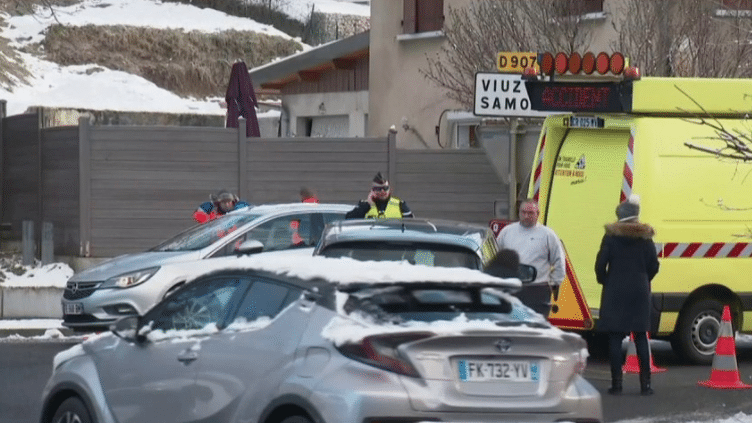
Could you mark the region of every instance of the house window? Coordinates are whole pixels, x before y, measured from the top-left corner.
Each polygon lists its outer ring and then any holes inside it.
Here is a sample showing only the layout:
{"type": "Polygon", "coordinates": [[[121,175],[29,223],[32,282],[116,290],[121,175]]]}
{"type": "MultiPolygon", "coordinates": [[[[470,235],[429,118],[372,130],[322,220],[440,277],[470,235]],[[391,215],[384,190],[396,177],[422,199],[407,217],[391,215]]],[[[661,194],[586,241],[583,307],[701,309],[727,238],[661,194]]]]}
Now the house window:
{"type": "Polygon", "coordinates": [[[444,16],[443,11],[443,0],[403,0],[404,11],[403,16],[403,32],[407,34],[435,31],[439,31],[443,29],[444,16]]]}
{"type": "Polygon", "coordinates": [[[559,2],[560,10],[557,12],[562,16],[579,16],[594,13],[599,13],[603,12],[603,0],[563,0],[559,2]]]}

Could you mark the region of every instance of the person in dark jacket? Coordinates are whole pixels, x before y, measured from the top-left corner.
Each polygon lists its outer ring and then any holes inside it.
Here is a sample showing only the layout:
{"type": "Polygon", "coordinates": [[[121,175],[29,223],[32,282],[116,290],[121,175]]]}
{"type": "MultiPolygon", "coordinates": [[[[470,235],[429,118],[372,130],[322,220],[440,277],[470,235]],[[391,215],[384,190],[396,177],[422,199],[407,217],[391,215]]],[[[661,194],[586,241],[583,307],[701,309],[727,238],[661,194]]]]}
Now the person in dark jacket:
{"type": "Polygon", "coordinates": [[[608,390],[609,394],[617,395],[622,392],[622,369],[625,359],[622,349],[622,341],[629,333],[633,333],[640,370],[641,395],[652,395],[654,392],[650,384],[650,353],[647,336],[650,327],[651,315],[651,281],[659,269],[656,249],[652,239],[655,233],[653,227],[638,220],[640,207],[638,196],[634,195],[617,206],[616,211],[618,221],[605,225],[605,234],[596,258],[595,271],[598,283],[602,285],[601,303],[598,330],[608,333],[609,351],[612,387],[608,390]]]}
{"type": "Polygon", "coordinates": [[[193,215],[194,219],[199,223],[203,223],[212,220],[229,212],[251,206],[248,202],[242,201],[234,194],[226,190],[222,190],[216,194],[210,194],[210,201],[200,204],[193,215]]]}
{"type": "Polygon", "coordinates": [[[366,200],[362,200],[349,212],[345,215],[345,219],[373,218],[386,219],[412,218],[413,214],[405,202],[391,195],[391,189],[388,181],[378,172],[373,181],[371,190],[366,200]]]}

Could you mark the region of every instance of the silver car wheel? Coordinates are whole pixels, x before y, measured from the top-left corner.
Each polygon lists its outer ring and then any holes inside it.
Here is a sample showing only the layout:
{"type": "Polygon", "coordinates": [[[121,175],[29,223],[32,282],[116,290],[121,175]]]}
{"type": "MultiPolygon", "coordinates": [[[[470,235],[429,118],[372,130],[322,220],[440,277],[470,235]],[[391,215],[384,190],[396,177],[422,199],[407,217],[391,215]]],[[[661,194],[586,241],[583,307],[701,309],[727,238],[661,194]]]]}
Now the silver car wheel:
{"type": "Polygon", "coordinates": [[[82,423],[82,421],[80,417],[76,414],[72,412],[68,411],[63,414],[59,419],[54,422],[57,423],[82,423]]]}
{"type": "Polygon", "coordinates": [[[90,417],[90,413],[82,401],[76,397],[71,397],[63,401],[57,409],[52,419],[52,423],[92,423],[95,421],[90,417]]]}

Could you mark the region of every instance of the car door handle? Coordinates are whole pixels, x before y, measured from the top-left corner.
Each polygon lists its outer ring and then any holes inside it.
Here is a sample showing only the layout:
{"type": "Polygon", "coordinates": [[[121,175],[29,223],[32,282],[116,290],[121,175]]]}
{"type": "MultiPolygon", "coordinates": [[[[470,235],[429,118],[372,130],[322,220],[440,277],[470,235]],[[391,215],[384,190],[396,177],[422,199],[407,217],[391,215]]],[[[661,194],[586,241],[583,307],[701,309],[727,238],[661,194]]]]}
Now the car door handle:
{"type": "Polygon", "coordinates": [[[189,364],[194,361],[198,358],[198,352],[189,349],[189,350],[184,351],[177,356],[177,360],[184,364],[188,365],[189,364]]]}

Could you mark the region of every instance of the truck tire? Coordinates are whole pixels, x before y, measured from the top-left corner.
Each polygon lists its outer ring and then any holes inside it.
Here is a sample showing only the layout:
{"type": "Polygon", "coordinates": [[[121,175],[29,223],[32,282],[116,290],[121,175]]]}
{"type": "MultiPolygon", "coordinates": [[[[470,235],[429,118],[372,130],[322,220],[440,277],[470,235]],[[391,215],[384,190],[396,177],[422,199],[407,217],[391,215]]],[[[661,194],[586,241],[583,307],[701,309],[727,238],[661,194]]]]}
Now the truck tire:
{"type": "Polygon", "coordinates": [[[723,304],[715,299],[706,299],[695,302],[685,311],[680,314],[676,330],[671,338],[672,349],[681,357],[691,363],[705,365],[711,364],[715,353],[715,348],[720,330],[720,326],[723,308],[723,304]]]}

